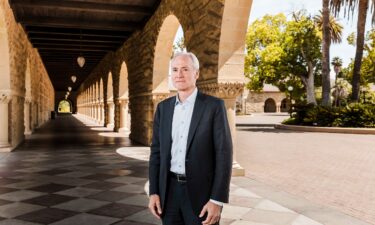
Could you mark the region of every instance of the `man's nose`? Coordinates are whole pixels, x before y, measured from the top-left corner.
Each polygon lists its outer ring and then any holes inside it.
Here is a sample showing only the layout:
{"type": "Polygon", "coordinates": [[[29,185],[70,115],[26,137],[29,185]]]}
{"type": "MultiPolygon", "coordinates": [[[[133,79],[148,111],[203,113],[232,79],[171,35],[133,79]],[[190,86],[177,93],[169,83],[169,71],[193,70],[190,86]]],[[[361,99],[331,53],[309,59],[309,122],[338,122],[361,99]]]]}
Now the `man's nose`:
{"type": "Polygon", "coordinates": [[[182,77],[183,75],[182,70],[178,70],[177,73],[177,77],[182,77]]]}

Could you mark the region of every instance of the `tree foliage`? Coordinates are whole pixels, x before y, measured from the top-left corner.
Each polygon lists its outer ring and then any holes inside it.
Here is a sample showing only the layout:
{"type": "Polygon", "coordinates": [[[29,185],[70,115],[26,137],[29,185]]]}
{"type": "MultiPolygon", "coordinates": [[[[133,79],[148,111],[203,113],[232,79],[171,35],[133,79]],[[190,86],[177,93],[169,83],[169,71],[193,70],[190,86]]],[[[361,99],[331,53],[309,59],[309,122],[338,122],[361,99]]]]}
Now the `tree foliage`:
{"type": "Polygon", "coordinates": [[[290,85],[294,86],[294,92],[305,90],[308,103],[316,104],[314,89],[314,77],[321,73],[321,68],[320,64],[321,56],[321,36],[312,18],[301,11],[294,14],[292,20],[288,21],[283,13],[273,16],[267,15],[251,24],[248,31],[246,39],[247,55],[245,58],[245,74],[249,79],[247,86],[250,90],[259,91],[263,88],[263,84],[266,83],[277,86],[282,92],[290,85]]]}

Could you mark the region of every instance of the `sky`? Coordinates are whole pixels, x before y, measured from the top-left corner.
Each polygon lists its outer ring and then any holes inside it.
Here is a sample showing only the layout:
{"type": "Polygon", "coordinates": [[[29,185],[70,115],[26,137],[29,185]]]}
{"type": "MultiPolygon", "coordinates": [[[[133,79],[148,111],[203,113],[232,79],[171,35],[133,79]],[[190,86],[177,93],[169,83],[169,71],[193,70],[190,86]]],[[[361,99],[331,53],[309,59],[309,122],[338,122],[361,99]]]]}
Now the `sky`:
{"type": "MultiPolygon", "coordinates": [[[[281,12],[287,15],[291,15],[292,11],[297,11],[301,9],[305,9],[308,13],[314,15],[318,14],[322,7],[322,0],[279,0],[280,4],[275,4],[276,0],[253,0],[252,8],[250,13],[249,24],[253,22],[257,19],[267,14],[275,15],[281,12]]],[[[336,56],[337,56],[343,59],[343,66],[346,67],[354,57],[355,53],[355,47],[348,44],[346,40],[349,34],[356,31],[356,25],[357,21],[355,15],[349,19],[344,17],[344,13],[340,13],[338,17],[339,22],[344,28],[342,38],[342,43],[338,44],[332,44],[330,50],[330,55],[331,59],[336,56]]],[[[366,27],[366,31],[371,30],[371,19],[369,14],[367,21],[366,27]]]]}
{"type": "MultiPolygon", "coordinates": [[[[304,9],[310,14],[314,16],[314,15],[318,14],[322,7],[322,0],[253,0],[249,20],[249,25],[257,19],[262,17],[267,14],[276,15],[274,14],[283,13],[288,16],[289,20],[292,12],[304,9]]],[[[342,37],[342,43],[338,44],[331,44],[330,53],[330,59],[337,56],[343,59],[343,67],[347,66],[355,55],[355,47],[348,44],[347,40],[346,40],[349,34],[356,31],[357,15],[352,16],[348,19],[349,18],[344,18],[344,11],[337,18],[340,24],[344,27],[342,37]]],[[[366,25],[366,31],[369,31],[371,28],[371,16],[369,12],[366,25]]],[[[180,37],[183,37],[183,31],[181,27],[180,27],[177,32],[175,39],[175,43],[180,37]]],[[[331,68],[331,77],[335,76],[333,68],[331,68]]]]}

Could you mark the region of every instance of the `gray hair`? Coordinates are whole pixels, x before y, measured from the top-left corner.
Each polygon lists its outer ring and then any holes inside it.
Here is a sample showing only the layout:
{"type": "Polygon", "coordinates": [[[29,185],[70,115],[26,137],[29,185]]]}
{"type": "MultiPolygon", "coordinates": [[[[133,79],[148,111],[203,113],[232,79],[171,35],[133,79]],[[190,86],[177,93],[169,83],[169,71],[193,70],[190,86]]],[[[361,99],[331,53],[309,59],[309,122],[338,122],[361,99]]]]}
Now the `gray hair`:
{"type": "Polygon", "coordinates": [[[176,54],[175,52],[171,61],[173,62],[176,58],[182,56],[189,57],[191,59],[193,67],[196,71],[199,71],[199,61],[195,54],[191,52],[176,52],[176,54]]]}

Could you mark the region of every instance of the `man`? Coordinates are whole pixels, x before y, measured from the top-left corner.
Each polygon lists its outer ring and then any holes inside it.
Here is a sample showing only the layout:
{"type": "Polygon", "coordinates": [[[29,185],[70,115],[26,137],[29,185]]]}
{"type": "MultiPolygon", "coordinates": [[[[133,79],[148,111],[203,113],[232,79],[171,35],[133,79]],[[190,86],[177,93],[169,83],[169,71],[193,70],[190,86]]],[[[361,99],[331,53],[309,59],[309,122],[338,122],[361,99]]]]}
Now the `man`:
{"type": "Polygon", "coordinates": [[[196,87],[196,82],[199,76],[199,61],[193,53],[177,53],[172,60],[172,80],[177,92],[177,96],[166,99],[159,104],[155,113],[153,131],[149,169],[150,195],[149,208],[153,215],[162,220],[164,225],[175,225],[218,224],[219,222],[223,203],[228,202],[230,181],[232,165],[232,141],[223,100],[199,92],[196,87]]]}

